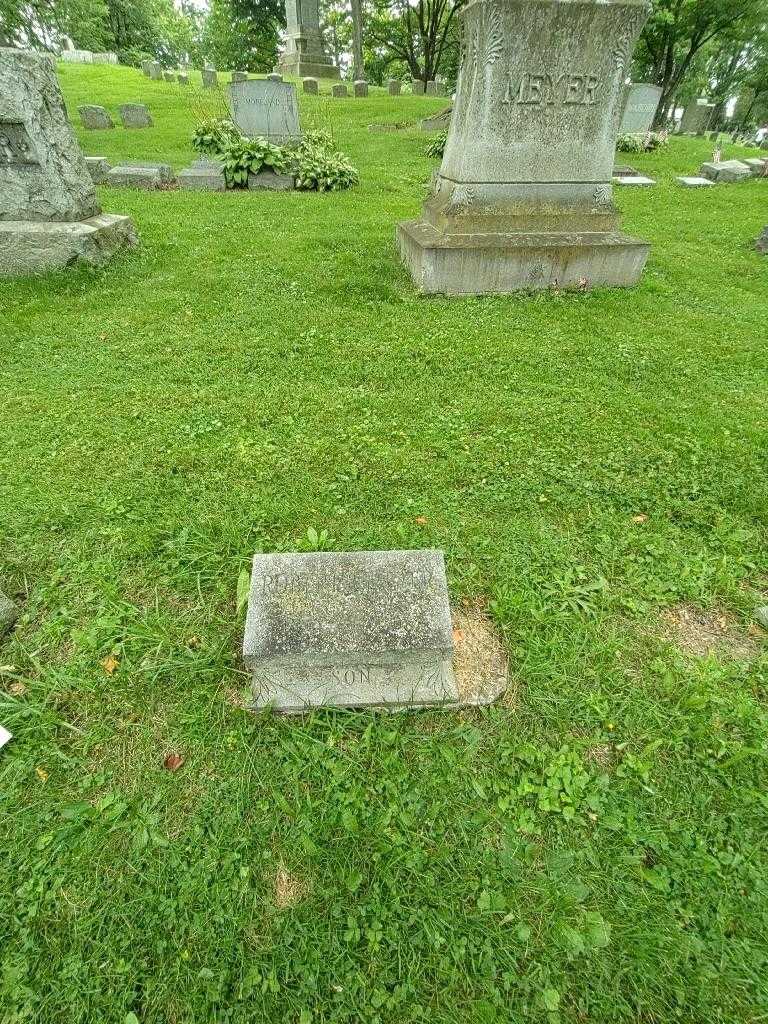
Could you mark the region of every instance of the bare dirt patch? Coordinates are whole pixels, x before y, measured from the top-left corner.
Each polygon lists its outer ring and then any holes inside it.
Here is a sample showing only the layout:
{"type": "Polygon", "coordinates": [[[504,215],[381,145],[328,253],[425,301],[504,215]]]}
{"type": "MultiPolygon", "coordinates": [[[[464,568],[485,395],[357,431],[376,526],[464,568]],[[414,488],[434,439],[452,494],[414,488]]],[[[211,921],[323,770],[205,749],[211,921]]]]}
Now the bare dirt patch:
{"type": "Polygon", "coordinates": [[[681,604],[665,610],[662,614],[664,636],[687,654],[698,657],[703,657],[712,654],[740,660],[750,660],[756,656],[760,646],[758,637],[753,632],[745,630],[729,612],[716,608],[706,610],[692,604],[681,604]]]}
{"type": "Polygon", "coordinates": [[[282,910],[293,908],[302,898],[306,891],[306,887],[302,881],[291,874],[281,865],[278,869],[274,881],[274,902],[277,909],[282,910]]]}
{"type": "Polygon", "coordinates": [[[506,650],[499,634],[482,601],[468,599],[452,610],[454,648],[453,669],[461,703],[478,704],[490,703],[500,697],[505,706],[513,706],[516,701],[516,692],[509,678],[509,665],[506,650]]]}

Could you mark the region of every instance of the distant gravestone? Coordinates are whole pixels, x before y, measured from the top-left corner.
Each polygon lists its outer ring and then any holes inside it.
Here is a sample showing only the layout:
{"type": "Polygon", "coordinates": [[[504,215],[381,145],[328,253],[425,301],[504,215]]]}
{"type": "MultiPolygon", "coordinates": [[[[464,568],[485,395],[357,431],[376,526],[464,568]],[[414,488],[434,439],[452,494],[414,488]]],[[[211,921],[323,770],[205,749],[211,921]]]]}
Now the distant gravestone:
{"type": "Polygon", "coordinates": [[[118,57],[116,53],[112,52],[94,52],[92,55],[92,63],[97,64],[105,64],[118,65],[118,57]]]}
{"type": "Polygon", "coordinates": [[[106,181],[110,166],[106,158],[100,157],[85,157],[86,165],[92,180],[96,184],[101,184],[106,181]]]}
{"type": "Polygon", "coordinates": [[[714,182],[706,178],[695,176],[678,176],[675,180],[684,187],[690,188],[709,187],[714,186],[714,182]]]}
{"type": "Polygon", "coordinates": [[[217,71],[212,68],[204,68],[202,71],[202,85],[204,89],[215,88],[218,86],[218,78],[217,71]]]}
{"type": "Polygon", "coordinates": [[[262,137],[273,143],[280,144],[287,141],[300,138],[299,117],[295,85],[291,83],[270,81],[265,79],[258,79],[245,82],[231,84],[230,91],[233,121],[246,137],[262,137]]]}
{"type": "Polygon", "coordinates": [[[744,180],[752,176],[750,168],[740,161],[735,160],[716,162],[712,161],[703,163],[700,168],[700,176],[707,178],[716,183],[731,183],[744,180]]]}
{"type": "Polygon", "coordinates": [[[122,124],[127,128],[139,128],[152,127],[153,123],[152,118],[147,107],[142,104],[128,103],[130,104],[122,104],[118,109],[122,124]]]}
{"type": "Polygon", "coordinates": [[[150,74],[150,64],[151,62],[147,59],[141,61],[141,69],[143,74],[148,78],[150,74]]]}
{"type": "Polygon", "coordinates": [[[109,114],[104,107],[95,105],[83,105],[78,107],[78,111],[84,128],[91,130],[111,129],[115,126],[109,114]]]}
{"type": "Polygon", "coordinates": [[[754,176],[765,176],[768,171],[768,161],[760,158],[747,158],[742,161],[750,170],[754,176]]]}
{"type": "Polygon", "coordinates": [[[448,106],[448,108],[420,121],[420,129],[424,131],[441,131],[445,130],[449,127],[453,108],[448,106]]]}
{"type": "Polygon", "coordinates": [[[189,85],[189,77],[188,73],[184,72],[179,72],[177,75],[177,81],[179,85],[189,85]]]}
{"type": "Polygon", "coordinates": [[[317,95],[319,91],[319,83],[317,78],[308,77],[303,79],[302,83],[303,87],[304,94],[317,95]]]}
{"type": "Polygon", "coordinates": [[[348,96],[347,87],[345,83],[341,83],[339,84],[334,84],[332,87],[332,96],[335,98],[344,98],[348,96]]]}
{"type": "Polygon", "coordinates": [[[176,79],[174,72],[169,70],[163,71],[163,76],[164,80],[168,83],[174,83],[176,79]]]}
{"type": "Polygon", "coordinates": [[[356,97],[363,98],[368,96],[368,83],[364,80],[356,80],[354,83],[354,96],[356,97]]]}
{"type": "Polygon", "coordinates": [[[388,82],[388,94],[391,96],[399,96],[401,93],[401,88],[402,84],[399,79],[390,79],[388,82]]]}
{"type": "Polygon", "coordinates": [[[91,51],[83,50],[68,49],[61,52],[59,56],[62,61],[72,63],[82,63],[89,64],[93,63],[93,59],[94,55],[91,51]]]}
{"type": "Polygon", "coordinates": [[[623,113],[618,134],[645,134],[650,129],[657,110],[662,91],[660,87],[646,83],[631,83],[625,93],[623,113]]]}
{"type": "Polygon", "coordinates": [[[239,83],[248,81],[248,72],[234,71],[231,74],[231,83],[239,83]]]}
{"type": "Polygon", "coordinates": [[[162,81],[162,68],[158,61],[152,61],[149,65],[149,76],[152,81],[162,81]]]}
{"type": "Polygon", "coordinates": [[[138,242],[130,217],[101,213],[90,174],[67,117],[53,63],[45,56],[24,50],[1,48],[0,53],[0,276],[14,276],[64,268],[79,262],[97,266],[105,263],[115,252],[138,242]]]}
{"type": "Polygon", "coordinates": [[[255,707],[296,713],[318,706],[397,708],[456,704],[459,697],[452,666],[453,643],[452,627],[442,551],[402,551],[255,555],[254,559],[243,648],[244,661],[252,676],[255,707]]]}
{"type": "Polygon", "coordinates": [[[282,74],[277,72],[273,72],[266,75],[266,79],[269,81],[278,82],[282,82],[283,80],[282,74]]]}
{"type": "Polygon", "coordinates": [[[413,78],[411,84],[411,86],[413,95],[425,95],[425,83],[421,79],[417,79],[413,78]]]}
{"type": "MultiPolygon", "coordinates": [[[[768,254],[768,226],[765,226],[755,243],[756,250],[762,254],[768,254]]],[[[764,627],[768,629],[768,610],[766,610],[766,614],[763,619],[762,623],[764,627]]]]}
{"type": "Polygon", "coordinates": [[[714,109],[714,104],[710,104],[704,99],[699,99],[685,107],[680,124],[680,133],[702,133],[708,125],[711,116],[714,109]]]}
{"type": "Polygon", "coordinates": [[[436,82],[433,80],[428,80],[426,83],[424,93],[425,91],[425,95],[430,95],[432,96],[437,95],[436,86],[436,82]]]}

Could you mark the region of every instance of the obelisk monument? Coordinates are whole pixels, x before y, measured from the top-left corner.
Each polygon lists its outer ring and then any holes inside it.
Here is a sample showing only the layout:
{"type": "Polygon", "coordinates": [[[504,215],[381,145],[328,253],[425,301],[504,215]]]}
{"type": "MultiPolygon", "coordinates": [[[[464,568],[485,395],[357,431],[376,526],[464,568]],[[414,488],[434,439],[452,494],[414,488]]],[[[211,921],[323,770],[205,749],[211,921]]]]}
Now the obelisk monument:
{"type": "Polygon", "coordinates": [[[318,0],[285,0],[287,32],[286,47],[279,60],[277,70],[282,74],[302,78],[306,77],[339,79],[339,70],[325,52],[320,28],[318,0]]]}

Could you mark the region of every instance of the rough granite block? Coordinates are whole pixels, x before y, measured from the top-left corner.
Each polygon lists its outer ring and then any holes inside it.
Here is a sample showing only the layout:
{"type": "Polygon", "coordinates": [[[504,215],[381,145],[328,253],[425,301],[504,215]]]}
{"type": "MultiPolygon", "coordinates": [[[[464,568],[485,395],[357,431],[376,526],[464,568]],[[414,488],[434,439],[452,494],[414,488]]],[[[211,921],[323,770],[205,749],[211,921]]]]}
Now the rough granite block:
{"type": "MultiPolygon", "coordinates": [[[[762,254],[768,254],[768,225],[762,229],[761,234],[755,242],[755,249],[762,254]]],[[[768,627],[768,619],[763,623],[767,629],[768,627]]],[[[767,610],[768,606],[762,610],[767,610]]]]}
{"type": "Polygon", "coordinates": [[[91,130],[97,130],[110,129],[114,127],[113,122],[109,114],[104,107],[96,105],[83,105],[78,107],[78,111],[84,128],[91,130]]]}
{"type": "Polygon", "coordinates": [[[678,183],[685,187],[691,188],[706,187],[712,187],[714,182],[706,178],[695,176],[678,176],[676,179],[678,183]]]}
{"type": "Polygon", "coordinates": [[[280,174],[270,171],[263,170],[256,174],[248,174],[248,189],[255,190],[263,189],[277,191],[286,191],[294,189],[295,182],[293,176],[284,174],[280,174]]]}
{"type": "Polygon", "coordinates": [[[161,172],[157,167],[147,166],[140,166],[118,165],[110,170],[107,176],[107,183],[115,186],[154,190],[159,188],[164,182],[161,172]]]}
{"type": "Polygon", "coordinates": [[[742,161],[750,170],[753,176],[761,176],[765,175],[768,168],[768,163],[766,160],[759,158],[747,158],[742,161]]]}
{"type": "Polygon", "coordinates": [[[388,94],[391,96],[398,96],[401,94],[401,90],[402,84],[400,80],[394,79],[389,79],[388,82],[388,94]]]}
{"type": "Polygon", "coordinates": [[[206,166],[193,166],[179,172],[177,178],[179,187],[184,190],[194,190],[222,192],[226,190],[226,181],[220,166],[211,164],[206,166]]]}
{"type": "Polygon", "coordinates": [[[122,123],[125,128],[139,128],[152,127],[153,123],[152,118],[146,105],[135,103],[127,103],[119,106],[118,110],[122,123]]]}
{"type": "Polygon", "coordinates": [[[19,611],[14,603],[0,590],[0,636],[9,631],[16,621],[19,615],[19,611]]]}
{"type": "Polygon", "coordinates": [[[0,221],[0,277],[32,275],[49,271],[65,269],[77,263],[97,267],[103,265],[120,250],[137,246],[138,238],[130,217],[110,214],[100,214],[84,220],[73,222],[36,222],[0,221]]]}
{"type": "Polygon", "coordinates": [[[343,98],[347,97],[348,93],[346,84],[340,83],[332,86],[332,96],[335,98],[343,98]]]}
{"type": "Polygon", "coordinates": [[[95,184],[101,184],[106,181],[110,166],[106,158],[100,157],[85,157],[85,161],[92,180],[95,184]]]}
{"type": "Polygon", "coordinates": [[[369,93],[367,80],[356,80],[354,83],[354,96],[361,98],[367,97],[369,93]]]}
{"type": "Polygon", "coordinates": [[[297,712],[318,706],[399,708],[457,703],[459,697],[452,668],[453,638],[443,556],[439,550],[299,554],[257,554],[254,558],[243,650],[244,662],[252,674],[255,708],[273,706],[280,711],[297,712]]]}
{"type": "Polygon", "coordinates": [[[303,79],[303,92],[306,94],[317,95],[319,91],[319,83],[317,78],[311,77],[307,77],[303,79]]]}
{"type": "Polygon", "coordinates": [[[739,160],[730,160],[719,162],[704,162],[700,168],[700,175],[718,183],[728,183],[741,181],[751,177],[751,169],[739,160]]]}

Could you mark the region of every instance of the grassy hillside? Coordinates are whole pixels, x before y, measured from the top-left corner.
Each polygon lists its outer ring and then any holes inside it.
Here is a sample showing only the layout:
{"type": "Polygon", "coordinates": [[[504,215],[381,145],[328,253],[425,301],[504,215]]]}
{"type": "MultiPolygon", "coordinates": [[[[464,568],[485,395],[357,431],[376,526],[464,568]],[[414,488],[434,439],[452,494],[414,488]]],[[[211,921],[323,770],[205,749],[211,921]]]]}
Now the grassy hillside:
{"type": "MultiPolygon", "coordinates": [[[[432,169],[422,132],[369,132],[369,123],[416,121],[445,101],[374,93],[368,100],[302,102],[305,118],[326,121],[361,171],[361,186],[343,195],[100,192],[105,209],[134,217],[143,245],[105,268],[0,284],[0,586],[24,605],[20,626],[0,647],[0,719],[16,736],[0,755],[0,1021],[73,1024],[531,1022],[759,1021],[768,1014],[768,906],[765,634],[749,623],[754,604],[768,601],[766,430],[768,261],[750,247],[768,217],[768,182],[685,191],[673,183],[710,155],[706,141],[676,138],[665,151],[626,160],[660,181],[654,190],[618,191],[625,229],[653,244],[643,282],[633,291],[451,300],[418,298],[394,254],[394,224],[418,213],[432,169]],[[486,601],[511,653],[512,687],[503,705],[472,714],[365,715],[328,712],[293,721],[243,712],[236,582],[253,552],[310,548],[310,527],[335,549],[436,546],[445,549],[453,598],[486,601]],[[178,772],[163,767],[169,753],[185,758],[178,772]]],[[[59,72],[68,106],[146,101],[156,128],[78,133],[87,154],[189,162],[190,96],[124,68],[63,66],[59,72]]]]}

